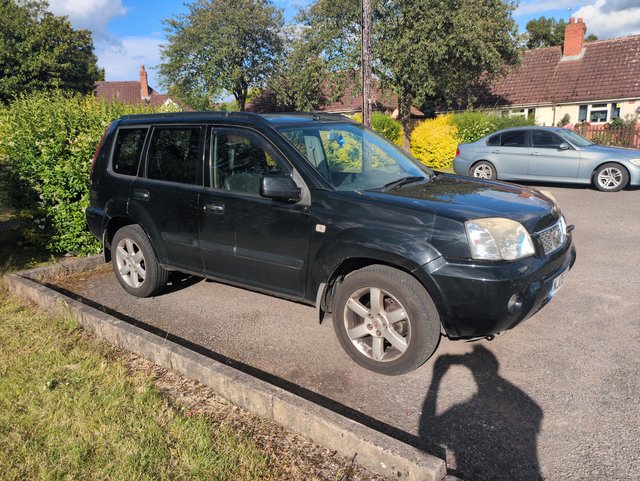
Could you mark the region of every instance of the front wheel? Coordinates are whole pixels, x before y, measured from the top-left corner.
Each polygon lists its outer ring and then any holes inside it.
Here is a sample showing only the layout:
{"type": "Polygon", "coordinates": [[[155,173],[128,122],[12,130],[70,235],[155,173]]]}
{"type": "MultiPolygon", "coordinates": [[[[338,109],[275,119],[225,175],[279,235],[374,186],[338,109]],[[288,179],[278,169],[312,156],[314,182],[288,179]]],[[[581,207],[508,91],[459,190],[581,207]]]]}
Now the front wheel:
{"type": "Polygon", "coordinates": [[[484,161],[480,161],[473,166],[471,170],[471,176],[475,178],[494,180],[497,178],[497,173],[495,167],[490,162],[484,161]]]}
{"type": "Polygon", "coordinates": [[[622,166],[616,163],[606,163],[601,166],[594,172],[594,176],[593,178],[596,188],[601,191],[614,192],[622,189],[629,183],[629,175],[626,169],[622,166]]]}
{"type": "Polygon", "coordinates": [[[333,312],[333,325],[340,343],[350,357],[363,367],[382,374],[395,375],[406,373],[416,369],[429,359],[437,347],[440,337],[440,322],[436,307],[424,287],[412,276],[400,270],[386,266],[374,265],[355,271],[347,276],[339,286],[334,299],[333,312]]]}
{"type": "Polygon", "coordinates": [[[112,265],[118,281],[127,292],[138,297],[149,297],[159,292],[167,284],[169,272],[160,265],[146,233],[139,225],[128,225],[118,230],[112,240],[112,265]]]}

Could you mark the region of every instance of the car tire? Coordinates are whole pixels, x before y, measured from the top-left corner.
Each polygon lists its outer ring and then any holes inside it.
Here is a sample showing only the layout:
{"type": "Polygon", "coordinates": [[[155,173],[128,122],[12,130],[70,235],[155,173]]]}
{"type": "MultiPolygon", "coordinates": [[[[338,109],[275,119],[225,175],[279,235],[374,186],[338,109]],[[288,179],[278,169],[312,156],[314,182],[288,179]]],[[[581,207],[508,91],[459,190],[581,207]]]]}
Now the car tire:
{"type": "Polygon", "coordinates": [[[629,173],[622,165],[611,162],[610,163],[606,163],[597,168],[593,175],[593,183],[598,190],[606,192],[615,192],[623,189],[629,183],[629,173]]]}
{"type": "Polygon", "coordinates": [[[436,307],[425,288],[412,276],[400,270],[382,265],[374,265],[352,272],[339,285],[333,301],[333,326],[342,347],[352,359],[362,366],[372,371],[387,375],[399,375],[415,370],[427,361],[436,349],[440,339],[441,325],[436,307]],[[373,303],[373,294],[378,301],[373,303]]]}
{"type": "Polygon", "coordinates": [[[160,265],[147,235],[140,225],[135,224],[126,226],[118,230],[111,241],[112,251],[112,264],[116,277],[122,286],[128,293],[138,297],[147,297],[155,295],[163,289],[168,281],[169,272],[160,265]]]}
{"type": "Polygon", "coordinates": [[[470,176],[476,178],[484,179],[489,180],[495,180],[497,177],[497,172],[493,164],[487,161],[480,161],[473,165],[470,171],[470,176]]]}

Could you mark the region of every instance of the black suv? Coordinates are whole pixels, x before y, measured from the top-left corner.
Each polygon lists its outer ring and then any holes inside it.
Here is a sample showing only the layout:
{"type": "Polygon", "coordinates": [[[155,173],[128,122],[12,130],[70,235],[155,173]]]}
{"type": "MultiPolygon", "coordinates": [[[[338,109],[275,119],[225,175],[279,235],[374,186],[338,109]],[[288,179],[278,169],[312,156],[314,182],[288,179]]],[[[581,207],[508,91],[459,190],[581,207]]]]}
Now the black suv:
{"type": "Polygon", "coordinates": [[[201,112],[123,117],[110,125],[94,157],[87,220],[90,231],[104,243],[106,261],[112,261],[117,278],[127,292],[142,297],[158,294],[168,280],[169,272],[176,270],[314,305],[323,313],[332,312],[334,330],[347,353],[363,367],[385,374],[401,374],[421,366],[435,352],[441,333],[453,339],[487,336],[509,329],[537,311],[550,300],[576,259],[570,231],[556,203],[537,191],[513,185],[435,173],[375,133],[342,116],[311,114],[258,114],[201,112]]]}

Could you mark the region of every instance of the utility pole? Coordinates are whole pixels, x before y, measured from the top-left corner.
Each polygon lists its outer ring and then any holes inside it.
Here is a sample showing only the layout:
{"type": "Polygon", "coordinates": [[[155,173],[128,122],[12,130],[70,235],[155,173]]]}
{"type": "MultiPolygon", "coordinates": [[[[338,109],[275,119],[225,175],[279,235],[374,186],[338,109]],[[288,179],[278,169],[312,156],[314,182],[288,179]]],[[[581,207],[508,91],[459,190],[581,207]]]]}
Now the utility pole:
{"type": "Polygon", "coordinates": [[[371,92],[372,70],[371,45],[371,27],[372,21],[371,4],[371,0],[362,0],[362,88],[363,108],[362,110],[363,122],[366,127],[371,127],[371,103],[372,97],[371,92]]]}

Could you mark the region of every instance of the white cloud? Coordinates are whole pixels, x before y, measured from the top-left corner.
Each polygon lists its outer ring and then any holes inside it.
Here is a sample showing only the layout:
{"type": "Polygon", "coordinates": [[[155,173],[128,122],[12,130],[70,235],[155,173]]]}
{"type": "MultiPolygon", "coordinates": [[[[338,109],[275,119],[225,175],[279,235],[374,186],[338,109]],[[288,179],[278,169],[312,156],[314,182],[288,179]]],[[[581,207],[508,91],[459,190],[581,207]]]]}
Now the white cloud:
{"type": "Polygon", "coordinates": [[[105,68],[106,80],[138,80],[140,65],[145,65],[148,75],[149,85],[158,90],[157,72],[155,68],[160,62],[160,45],[165,40],[158,37],[122,37],[118,44],[106,45],[96,49],[99,67],[105,68]]]}
{"type": "Polygon", "coordinates": [[[49,0],[49,8],[54,14],[68,16],[72,24],[76,28],[82,28],[91,30],[95,34],[99,36],[106,35],[105,29],[108,23],[115,18],[126,14],[127,10],[122,4],[122,0],[49,0]]]}
{"type": "Polygon", "coordinates": [[[588,34],[595,34],[601,39],[618,37],[633,34],[640,34],[640,4],[636,1],[614,0],[598,0],[592,5],[585,6],[576,11],[573,16],[577,18],[582,16],[587,26],[588,34]]]}

